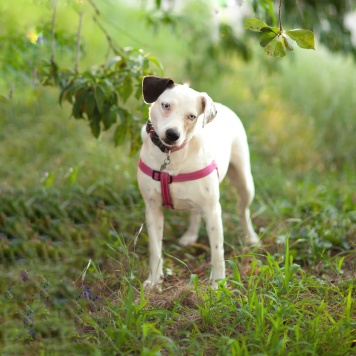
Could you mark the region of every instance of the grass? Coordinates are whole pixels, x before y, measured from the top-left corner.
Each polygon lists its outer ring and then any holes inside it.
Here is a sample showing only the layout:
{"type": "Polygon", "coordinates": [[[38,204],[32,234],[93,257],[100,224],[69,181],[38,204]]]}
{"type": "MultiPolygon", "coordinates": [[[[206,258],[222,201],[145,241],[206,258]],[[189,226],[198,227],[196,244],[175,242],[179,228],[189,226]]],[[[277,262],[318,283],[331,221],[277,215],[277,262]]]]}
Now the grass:
{"type": "MultiPolygon", "coordinates": [[[[203,225],[198,243],[188,248],[179,247],[176,240],[185,230],[187,213],[166,213],[164,253],[165,280],[162,293],[142,291],[142,281],[147,277],[148,239],[144,225],[144,208],[135,179],[137,157],[129,158],[125,147],[114,148],[109,133],[97,141],[92,138],[86,125],[69,118],[69,107],[59,108],[56,92],[45,88],[17,91],[12,101],[0,103],[0,341],[1,355],[74,354],[120,354],[275,355],[354,355],[356,338],[355,277],[356,209],[352,106],[354,99],[354,64],[347,59],[333,56],[319,49],[315,54],[299,54],[282,62],[279,69],[268,76],[264,59],[256,59],[246,65],[234,57],[225,58],[226,70],[212,83],[203,78],[191,85],[207,92],[217,101],[226,103],[240,115],[248,132],[257,194],[252,207],[253,222],[262,240],[262,249],[244,248],[235,205],[236,195],[227,182],[221,185],[228,280],[215,291],[208,286],[210,253],[203,225]],[[329,70],[337,73],[329,83],[329,70]]],[[[134,32],[135,22],[129,19],[142,19],[142,13],[131,9],[115,13],[112,7],[112,17],[120,19],[120,25],[146,43],[159,58],[161,52],[167,75],[185,77],[183,61],[177,69],[171,59],[185,54],[187,48],[171,33],[159,32],[155,39],[140,22],[134,32]],[[166,41],[175,43],[169,54],[164,50],[166,41]]],[[[86,24],[92,42],[103,47],[100,35],[86,24]]],[[[124,45],[133,41],[118,33],[117,40],[124,45]]],[[[101,60],[89,51],[87,63],[101,60]]],[[[9,84],[3,80],[1,88],[9,84]]]]}
{"type": "Polygon", "coordinates": [[[33,197],[25,196],[15,199],[16,213],[3,208],[7,240],[1,251],[1,261],[5,264],[2,272],[1,297],[3,354],[20,354],[26,346],[26,352],[35,354],[40,348],[47,353],[116,353],[122,354],[133,353],[153,354],[159,352],[174,354],[184,351],[188,354],[325,354],[340,355],[351,354],[355,328],[355,310],[353,302],[355,291],[354,277],[355,263],[354,252],[344,252],[331,257],[321,256],[309,266],[302,267],[293,257],[290,237],[276,249],[270,246],[260,251],[244,251],[228,243],[226,247],[228,272],[227,285],[221,285],[216,293],[207,286],[209,250],[198,244],[191,248],[182,249],[177,246],[174,237],[169,234],[165,250],[165,270],[169,273],[165,280],[163,293],[144,294],[141,283],[147,269],[146,236],[137,222],[142,215],[142,206],[137,195],[128,191],[113,200],[111,191],[97,189],[93,191],[47,192],[33,192],[33,197]],[[22,216],[15,225],[10,224],[14,215],[22,216]],[[58,206],[62,212],[58,220],[58,206]],[[25,225],[27,234],[20,228],[25,225]]]}

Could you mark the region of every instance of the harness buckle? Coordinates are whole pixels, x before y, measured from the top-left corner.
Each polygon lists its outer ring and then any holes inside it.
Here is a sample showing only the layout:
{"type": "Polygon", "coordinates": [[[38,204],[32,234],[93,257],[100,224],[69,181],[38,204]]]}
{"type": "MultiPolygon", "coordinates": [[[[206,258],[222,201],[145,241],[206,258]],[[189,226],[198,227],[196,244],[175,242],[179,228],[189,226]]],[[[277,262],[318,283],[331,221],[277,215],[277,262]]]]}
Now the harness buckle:
{"type": "Polygon", "coordinates": [[[153,170],[152,173],[152,179],[156,181],[160,181],[161,172],[156,170],[153,170]]]}
{"type": "MultiPolygon", "coordinates": [[[[161,181],[161,171],[153,170],[152,173],[152,179],[156,181],[161,181]]],[[[169,180],[168,184],[171,184],[173,181],[173,176],[169,175],[167,176],[169,176],[169,180]]]]}

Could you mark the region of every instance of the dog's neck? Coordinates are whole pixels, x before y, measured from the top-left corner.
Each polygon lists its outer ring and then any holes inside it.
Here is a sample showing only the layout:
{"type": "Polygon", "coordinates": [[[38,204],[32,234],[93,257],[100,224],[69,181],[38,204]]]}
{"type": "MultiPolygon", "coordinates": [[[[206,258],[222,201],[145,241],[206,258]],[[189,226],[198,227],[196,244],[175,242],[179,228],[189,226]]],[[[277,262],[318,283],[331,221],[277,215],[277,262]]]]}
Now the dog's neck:
{"type": "Polygon", "coordinates": [[[185,146],[187,142],[185,140],[182,145],[178,146],[167,146],[163,144],[158,135],[155,131],[153,126],[150,120],[148,120],[146,126],[146,131],[149,135],[152,142],[155,145],[164,153],[169,153],[177,151],[181,149],[185,146]]]}

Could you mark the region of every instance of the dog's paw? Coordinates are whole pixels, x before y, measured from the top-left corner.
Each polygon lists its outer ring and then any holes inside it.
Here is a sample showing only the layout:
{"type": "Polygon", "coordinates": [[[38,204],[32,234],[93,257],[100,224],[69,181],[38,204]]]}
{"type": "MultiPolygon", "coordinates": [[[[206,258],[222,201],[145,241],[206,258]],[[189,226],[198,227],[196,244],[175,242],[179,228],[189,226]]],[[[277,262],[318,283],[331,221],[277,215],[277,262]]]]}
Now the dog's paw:
{"type": "Polygon", "coordinates": [[[246,244],[250,246],[259,247],[261,246],[261,244],[260,240],[258,236],[254,231],[253,233],[251,233],[247,236],[246,237],[246,244]]]}
{"type": "Polygon", "coordinates": [[[217,280],[212,280],[210,281],[210,285],[213,290],[217,290],[220,284],[221,285],[225,287],[226,287],[227,283],[226,285],[226,280],[224,279],[219,279],[217,280]]]}
{"type": "Polygon", "coordinates": [[[144,290],[148,292],[155,291],[160,292],[162,291],[162,287],[161,285],[162,281],[160,281],[156,283],[152,282],[150,279],[146,279],[148,280],[144,281],[143,286],[144,290]]]}
{"type": "Polygon", "coordinates": [[[189,246],[193,244],[198,240],[198,236],[196,235],[188,234],[184,234],[178,241],[179,245],[185,247],[189,246]]]}

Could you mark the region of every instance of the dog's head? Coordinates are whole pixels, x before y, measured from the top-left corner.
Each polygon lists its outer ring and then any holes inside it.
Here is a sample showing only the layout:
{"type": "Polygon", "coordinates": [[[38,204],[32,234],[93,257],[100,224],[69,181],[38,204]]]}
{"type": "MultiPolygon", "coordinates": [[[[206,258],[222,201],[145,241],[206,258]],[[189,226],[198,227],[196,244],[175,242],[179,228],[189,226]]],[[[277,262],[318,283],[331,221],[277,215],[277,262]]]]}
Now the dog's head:
{"type": "Polygon", "coordinates": [[[199,121],[203,127],[208,123],[212,121],[216,114],[215,105],[209,96],[205,93],[201,93],[194,90],[185,85],[179,85],[174,83],[172,79],[168,78],[161,78],[153,76],[146,76],[143,80],[143,97],[145,102],[152,104],[150,110],[150,116],[153,126],[161,141],[168,146],[179,146],[188,141],[194,136],[195,129],[199,126],[199,121]]]}

